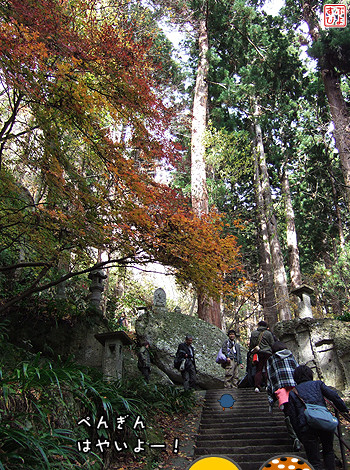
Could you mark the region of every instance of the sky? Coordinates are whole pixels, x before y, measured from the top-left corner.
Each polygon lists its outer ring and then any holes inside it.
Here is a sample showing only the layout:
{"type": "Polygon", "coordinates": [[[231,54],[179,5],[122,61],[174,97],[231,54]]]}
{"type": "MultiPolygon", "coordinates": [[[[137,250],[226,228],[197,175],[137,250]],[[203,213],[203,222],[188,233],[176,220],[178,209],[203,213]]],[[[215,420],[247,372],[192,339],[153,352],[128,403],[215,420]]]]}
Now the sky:
{"type": "MultiPolygon", "coordinates": [[[[180,47],[180,41],[184,38],[184,34],[180,32],[172,26],[171,28],[166,24],[161,24],[162,27],[165,33],[169,40],[173,43],[175,48],[183,60],[186,60],[186,56],[181,52],[180,47]]],[[[264,4],[263,10],[270,15],[275,16],[279,13],[279,11],[284,5],[284,0],[269,0],[264,4]]]]}
{"type": "Polygon", "coordinates": [[[284,1],[282,0],[271,0],[267,2],[263,8],[264,11],[269,14],[275,16],[277,15],[279,11],[284,5],[284,1]]]}

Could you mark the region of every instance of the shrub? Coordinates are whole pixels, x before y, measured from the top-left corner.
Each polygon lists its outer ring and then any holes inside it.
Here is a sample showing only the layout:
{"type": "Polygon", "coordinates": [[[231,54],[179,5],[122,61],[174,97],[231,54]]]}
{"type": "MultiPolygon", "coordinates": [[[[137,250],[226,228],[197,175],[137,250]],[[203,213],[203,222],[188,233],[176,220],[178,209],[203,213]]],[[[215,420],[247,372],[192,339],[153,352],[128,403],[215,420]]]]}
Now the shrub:
{"type": "MultiPolygon", "coordinates": [[[[79,368],[73,360],[52,362],[38,354],[28,359],[23,360],[14,368],[5,368],[6,358],[2,357],[2,366],[0,370],[0,460],[0,470],[28,470],[80,468],[85,464],[92,470],[97,469],[117,455],[112,445],[102,453],[96,451],[96,446],[85,453],[78,450],[78,442],[95,442],[99,439],[114,442],[129,442],[131,449],[140,435],[140,430],[132,427],[138,417],[149,424],[156,413],[160,411],[170,414],[188,410],[194,405],[194,394],[168,386],[146,385],[142,380],[106,382],[98,370],[79,368]],[[117,425],[121,416],[128,417],[124,426],[117,425]],[[80,420],[87,418],[91,426],[79,425],[80,420]],[[108,425],[97,429],[97,425],[101,419],[108,425]]],[[[146,440],[148,432],[161,438],[161,430],[149,425],[144,431],[146,440]]],[[[0,326],[0,342],[6,339],[5,328],[0,326]]]]}

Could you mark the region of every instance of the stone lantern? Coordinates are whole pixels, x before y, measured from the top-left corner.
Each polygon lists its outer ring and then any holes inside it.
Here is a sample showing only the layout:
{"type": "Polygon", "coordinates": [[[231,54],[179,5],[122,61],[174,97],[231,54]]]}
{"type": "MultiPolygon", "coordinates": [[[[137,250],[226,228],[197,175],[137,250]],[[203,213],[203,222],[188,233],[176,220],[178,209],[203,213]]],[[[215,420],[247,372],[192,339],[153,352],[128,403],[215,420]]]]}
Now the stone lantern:
{"type": "Polygon", "coordinates": [[[103,280],[107,278],[107,276],[103,270],[97,270],[90,272],[88,276],[91,281],[91,285],[90,285],[89,289],[91,293],[90,298],[90,304],[97,309],[100,310],[100,305],[102,293],[104,289],[104,285],[103,280]]]}
{"type": "Polygon", "coordinates": [[[297,288],[292,290],[291,293],[292,294],[296,295],[298,298],[298,308],[299,318],[313,318],[313,316],[311,304],[311,300],[310,296],[315,291],[310,287],[306,285],[301,285],[301,286],[297,288]]]}
{"type": "Polygon", "coordinates": [[[104,378],[109,381],[121,379],[123,375],[123,346],[132,344],[133,342],[124,331],[118,331],[114,332],[109,332],[97,334],[94,336],[102,345],[104,347],[102,361],[102,367],[104,378]]]}

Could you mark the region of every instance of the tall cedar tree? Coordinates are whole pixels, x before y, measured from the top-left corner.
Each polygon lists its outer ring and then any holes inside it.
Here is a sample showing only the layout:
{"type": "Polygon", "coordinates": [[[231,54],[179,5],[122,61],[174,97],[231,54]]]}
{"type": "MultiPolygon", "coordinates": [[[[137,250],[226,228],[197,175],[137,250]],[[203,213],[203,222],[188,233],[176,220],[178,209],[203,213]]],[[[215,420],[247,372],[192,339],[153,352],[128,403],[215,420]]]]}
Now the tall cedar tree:
{"type": "Polygon", "coordinates": [[[349,103],[342,89],[342,79],[348,76],[350,69],[349,55],[350,51],[350,12],[348,11],[347,28],[328,28],[322,31],[320,21],[323,11],[323,6],[328,2],[317,0],[300,0],[295,2],[287,0],[286,6],[282,11],[288,22],[299,26],[302,20],[306,22],[311,40],[308,54],[317,59],[319,72],[322,79],[330,111],[334,125],[334,135],[341,163],[348,205],[350,209],[350,120],[349,103]]]}

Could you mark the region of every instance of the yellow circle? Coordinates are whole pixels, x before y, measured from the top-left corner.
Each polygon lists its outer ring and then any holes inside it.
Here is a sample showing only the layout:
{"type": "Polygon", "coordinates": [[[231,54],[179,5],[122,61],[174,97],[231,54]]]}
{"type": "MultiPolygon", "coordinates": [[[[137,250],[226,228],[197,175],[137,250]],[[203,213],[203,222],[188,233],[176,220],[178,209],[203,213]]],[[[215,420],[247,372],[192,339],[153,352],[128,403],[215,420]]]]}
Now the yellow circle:
{"type": "Polygon", "coordinates": [[[240,470],[238,466],[231,461],[226,458],[220,457],[211,456],[207,457],[201,458],[192,464],[187,470],[214,470],[212,469],[219,470],[240,470]]]}

